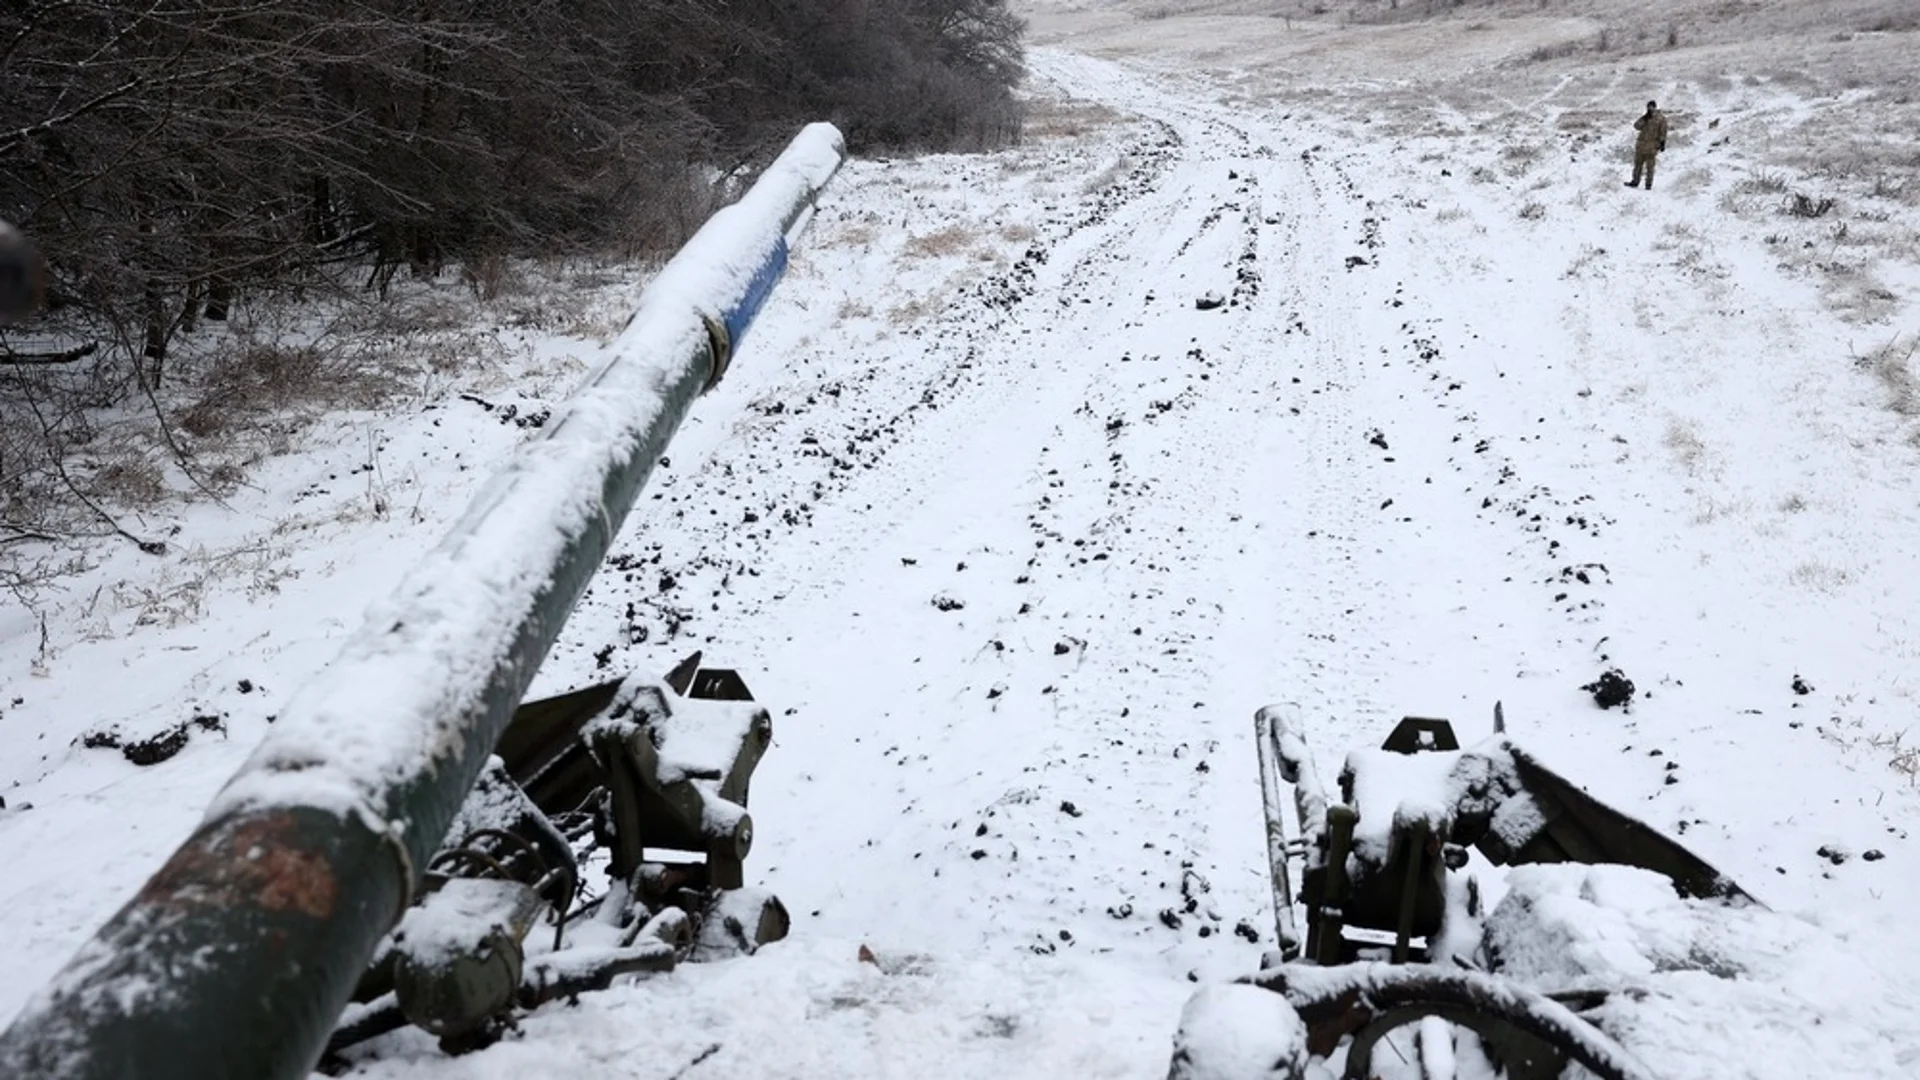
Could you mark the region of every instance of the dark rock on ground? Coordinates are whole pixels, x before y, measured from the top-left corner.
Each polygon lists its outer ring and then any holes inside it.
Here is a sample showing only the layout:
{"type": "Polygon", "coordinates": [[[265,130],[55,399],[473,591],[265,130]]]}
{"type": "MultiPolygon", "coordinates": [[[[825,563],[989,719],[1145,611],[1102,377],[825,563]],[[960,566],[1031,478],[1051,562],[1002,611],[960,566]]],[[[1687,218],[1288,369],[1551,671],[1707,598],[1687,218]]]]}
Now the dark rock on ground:
{"type": "Polygon", "coordinates": [[[1597,705],[1604,709],[1628,705],[1631,701],[1635,691],[1634,685],[1620,669],[1614,668],[1605,672],[1594,682],[1580,687],[1592,695],[1597,705]]]}

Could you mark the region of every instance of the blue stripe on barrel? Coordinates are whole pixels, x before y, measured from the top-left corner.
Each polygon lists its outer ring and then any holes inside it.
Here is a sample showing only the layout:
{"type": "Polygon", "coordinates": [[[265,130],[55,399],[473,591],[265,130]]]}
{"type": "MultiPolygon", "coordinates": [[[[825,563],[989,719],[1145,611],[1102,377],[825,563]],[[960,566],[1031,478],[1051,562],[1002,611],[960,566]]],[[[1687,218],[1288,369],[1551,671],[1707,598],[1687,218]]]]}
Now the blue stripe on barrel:
{"type": "Polygon", "coordinates": [[[737,352],[746,332],[788,264],[789,248],[785,236],[779,236],[767,257],[756,270],[739,301],[721,316],[732,351],[737,352]]]}

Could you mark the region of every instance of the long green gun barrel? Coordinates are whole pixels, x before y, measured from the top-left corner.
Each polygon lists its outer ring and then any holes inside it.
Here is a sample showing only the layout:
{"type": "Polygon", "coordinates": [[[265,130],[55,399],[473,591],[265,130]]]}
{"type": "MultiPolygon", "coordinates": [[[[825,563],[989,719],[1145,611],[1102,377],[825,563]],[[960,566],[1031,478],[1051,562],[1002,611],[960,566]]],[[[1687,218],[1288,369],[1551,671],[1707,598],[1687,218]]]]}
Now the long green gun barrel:
{"type": "Polygon", "coordinates": [[[369,616],[333,662],[300,690],[258,749],[222,789],[196,831],[0,1035],[0,1077],[296,1079],[307,1076],[380,939],[406,910],[425,867],[669,441],[697,398],[717,382],[786,265],[789,242],[809,221],[816,198],[844,160],[844,141],[830,124],[805,128],[741,199],[711,218],[649,285],[628,325],[547,430],[488,482],[451,532],[369,616]]]}

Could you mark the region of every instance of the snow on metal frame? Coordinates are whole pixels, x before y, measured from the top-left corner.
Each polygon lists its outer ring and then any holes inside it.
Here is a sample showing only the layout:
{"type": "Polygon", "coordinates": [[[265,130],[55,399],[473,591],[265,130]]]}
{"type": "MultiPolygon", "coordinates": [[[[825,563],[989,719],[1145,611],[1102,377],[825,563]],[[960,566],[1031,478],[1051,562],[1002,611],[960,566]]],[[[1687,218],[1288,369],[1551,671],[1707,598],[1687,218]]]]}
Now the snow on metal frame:
{"type": "Polygon", "coordinates": [[[707,320],[749,322],[770,286],[763,268],[785,263],[786,236],[842,162],[845,143],[832,124],[809,124],[738,202],[716,213],[651,282],[629,323],[540,439],[529,444],[482,489],[451,533],[407,576],[394,597],[374,608],[334,662],[297,694],[265,740],[209,807],[207,819],[265,806],[295,805],[383,816],[384,792],[397,780],[462,753],[463,732],[457,721],[487,688],[573,537],[597,531],[603,553],[651,468],[650,459],[629,492],[608,491],[610,476],[637,445],[669,439],[710,375],[705,365],[689,362],[708,351],[707,320]]]}
{"type": "Polygon", "coordinates": [[[1328,967],[1297,963],[1265,970],[1236,981],[1241,984],[1263,987],[1282,995],[1311,1027],[1331,1016],[1345,1016],[1359,1000],[1366,1011],[1382,1016],[1401,1005],[1463,1005],[1476,1012],[1496,1016],[1522,1030],[1548,1040],[1590,1071],[1619,1080],[1653,1080],[1655,1075],[1631,1051],[1560,1002],[1532,989],[1487,973],[1429,965],[1373,961],[1328,967]]]}
{"type": "Polygon", "coordinates": [[[92,1077],[184,1069],[197,1075],[292,1076],[305,1074],[377,936],[391,926],[393,897],[403,897],[451,818],[678,425],[724,363],[728,336],[711,332],[730,318],[745,326],[770,287],[767,268],[784,266],[787,240],[844,156],[840,133],[823,123],[804,130],[740,201],[716,214],[651,283],[628,325],[549,428],[486,484],[453,530],[369,616],[334,661],[296,695],[271,732],[213,801],[199,830],[0,1035],[0,1061],[39,1072],[92,1077]],[[396,855],[400,880],[365,881],[369,840],[383,837],[396,855]],[[231,1041],[205,1038],[207,1017],[236,1021],[244,1034],[231,1041]],[[313,830],[328,818],[359,829],[313,830]],[[261,952],[259,934],[280,942],[261,952]]]}

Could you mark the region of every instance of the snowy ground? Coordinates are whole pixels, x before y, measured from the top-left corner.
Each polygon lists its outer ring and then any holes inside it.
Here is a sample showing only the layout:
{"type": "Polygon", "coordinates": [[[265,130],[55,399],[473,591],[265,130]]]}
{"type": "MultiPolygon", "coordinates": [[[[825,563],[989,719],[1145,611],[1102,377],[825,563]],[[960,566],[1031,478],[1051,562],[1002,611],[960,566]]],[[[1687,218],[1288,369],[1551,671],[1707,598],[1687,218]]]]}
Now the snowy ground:
{"type": "MultiPolygon", "coordinates": [[[[1405,714],[1451,716],[1468,740],[1485,735],[1498,700],[1518,741],[1613,805],[1676,835],[1784,917],[1762,928],[1695,929],[1775,980],[1765,991],[1689,985],[1673,1000],[1713,1019],[1638,1018],[1647,1059],[1662,1075],[1798,1077],[1844,1059],[1850,1076],[1920,1072],[1920,942],[1908,901],[1920,888],[1915,742],[1920,739],[1920,372],[1908,348],[1920,331],[1920,182],[1908,29],[1743,40],[1723,26],[1695,48],[1599,54],[1583,6],[1513,20],[1489,11],[1374,28],[1233,12],[1126,11],[1037,7],[1031,138],[997,155],[851,163],[725,384],[700,405],[535,689],[559,691],[620,670],[663,670],[693,648],[740,670],[775,714],[775,745],[755,775],[756,876],[795,912],[794,937],[752,959],[679,972],[529,1017],[522,1038],[449,1061],[424,1038],[395,1037],[364,1076],[1160,1076],[1191,984],[1246,974],[1273,943],[1250,718],[1266,702],[1297,702],[1325,774],[1405,714]],[[1629,121],[1652,96],[1674,117],[1655,192],[1624,189],[1629,121]],[[1629,711],[1601,711],[1579,687],[1617,666],[1642,690],[1629,711]],[[1817,219],[1781,213],[1795,191],[1836,201],[1817,219]]],[[[561,399],[593,346],[503,327],[482,367],[424,381],[405,409],[337,416],[299,433],[227,505],[149,509],[136,532],[174,535],[171,557],[103,547],[67,588],[0,615],[0,900],[15,929],[0,1017],[10,1016],[186,833],[286,699],[457,514],[476,482],[527,430],[513,422],[561,399]],[[185,722],[189,745],[148,769],[80,741],[94,731],[136,740],[185,722]]],[[[602,307],[632,296],[633,282],[601,285],[602,307]]]]}

